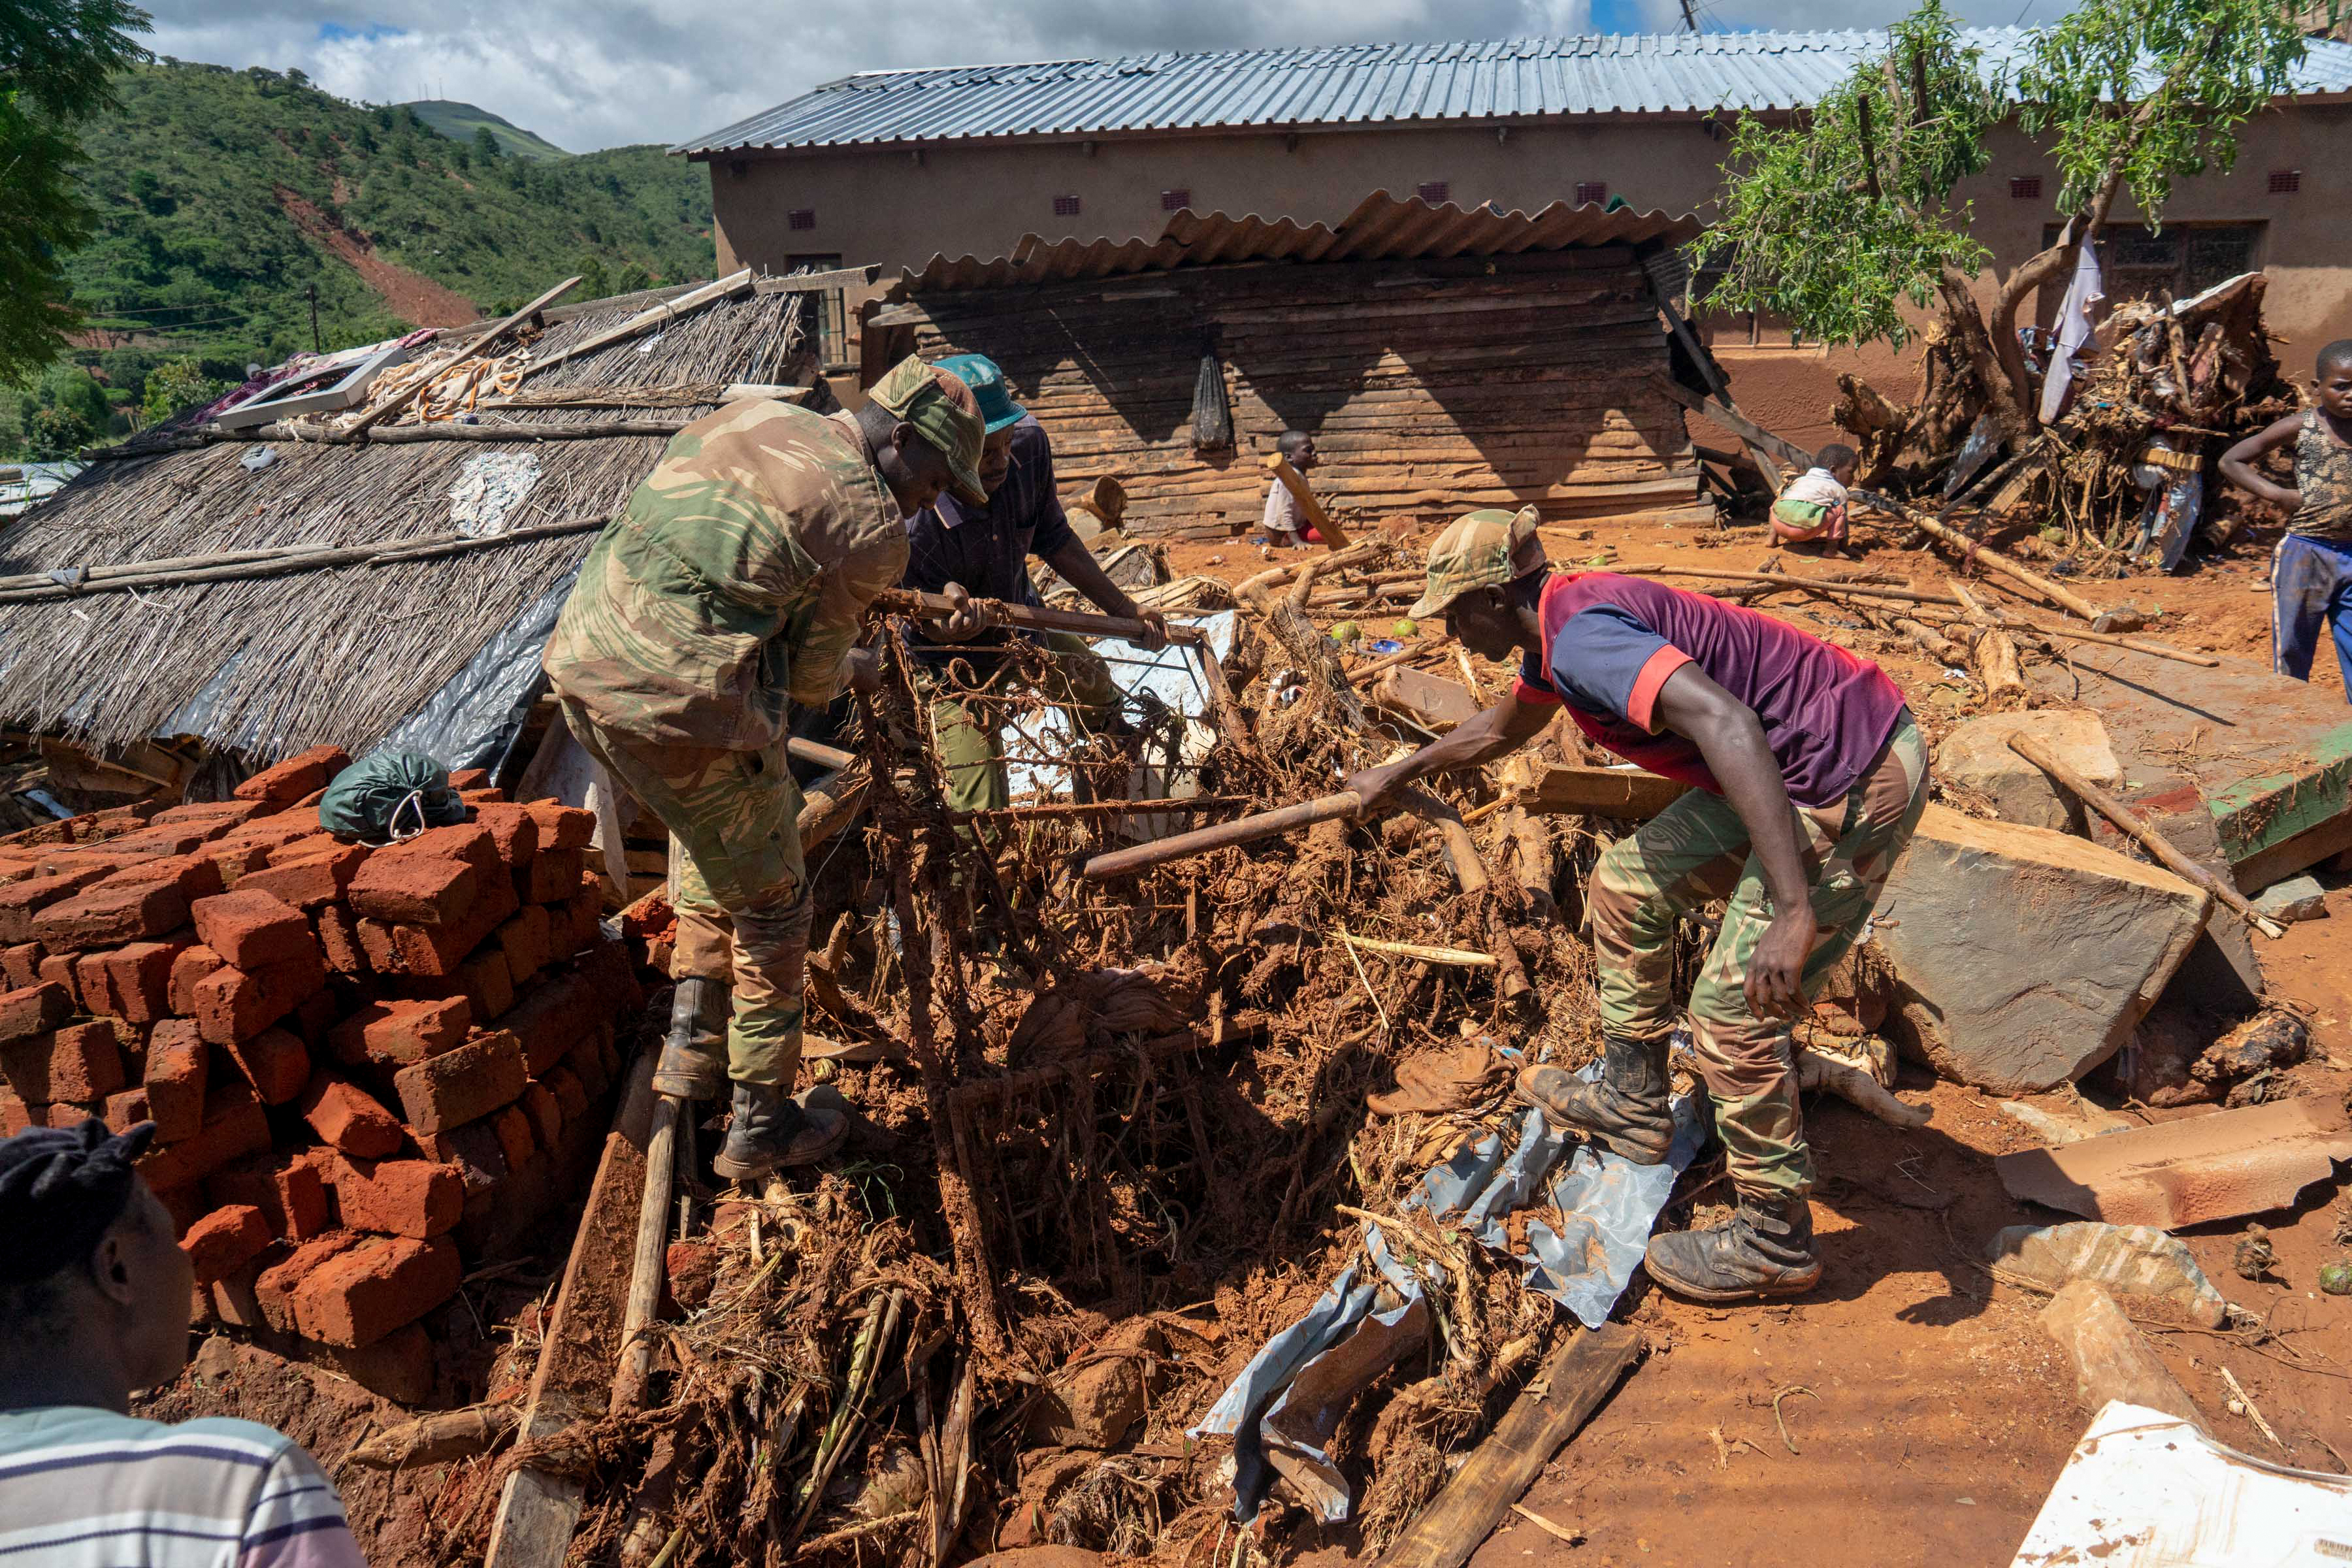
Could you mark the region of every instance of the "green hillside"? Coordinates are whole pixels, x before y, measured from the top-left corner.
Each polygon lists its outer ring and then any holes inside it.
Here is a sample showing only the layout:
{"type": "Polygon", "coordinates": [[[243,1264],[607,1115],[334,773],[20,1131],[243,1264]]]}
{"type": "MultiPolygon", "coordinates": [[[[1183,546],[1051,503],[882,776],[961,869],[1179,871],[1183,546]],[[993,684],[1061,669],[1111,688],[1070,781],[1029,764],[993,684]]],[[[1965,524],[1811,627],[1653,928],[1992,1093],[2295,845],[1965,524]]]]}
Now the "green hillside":
{"type": "Polygon", "coordinates": [[[120,79],[121,107],[89,129],[86,191],[100,217],[96,238],[68,261],[77,300],[90,318],[83,347],[34,388],[0,388],[0,458],[31,454],[30,431],[42,407],[79,408],[85,423],[123,431],[145,396],[149,374],[168,362],[184,380],[241,380],[247,363],[273,363],[310,345],[313,289],[320,339],[329,349],[394,334],[415,323],[509,310],[574,271],[587,275],[574,299],[710,276],[715,266],[708,174],[647,145],[540,161],[507,155],[486,161],[469,142],[441,135],[408,108],[357,106],[315,89],[300,74],[164,61],[120,79]]]}
{"type": "Polygon", "coordinates": [[[472,142],[481,128],[488,127],[506,155],[549,161],[571,156],[564,150],[488,110],[468,103],[430,99],[397,106],[413,110],[430,128],[451,139],[472,142]]]}

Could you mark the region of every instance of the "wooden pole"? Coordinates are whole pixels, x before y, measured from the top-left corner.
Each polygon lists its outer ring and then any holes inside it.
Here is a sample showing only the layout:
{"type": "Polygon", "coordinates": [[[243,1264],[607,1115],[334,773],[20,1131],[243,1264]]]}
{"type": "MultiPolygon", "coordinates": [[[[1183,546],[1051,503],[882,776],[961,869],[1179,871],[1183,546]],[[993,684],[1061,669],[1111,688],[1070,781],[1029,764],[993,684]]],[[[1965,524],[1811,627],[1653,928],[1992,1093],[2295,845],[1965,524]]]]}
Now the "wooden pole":
{"type": "Polygon", "coordinates": [[[1339,793],[1097,856],[1086,862],[1081,875],[1092,880],[1108,880],[1173,861],[1290,833],[1354,814],[1361,800],[1352,790],[1339,793]]]}
{"type": "Polygon", "coordinates": [[[1263,467],[1292,493],[1307,521],[1316,528],[1327,550],[1334,552],[1349,548],[1350,542],[1344,531],[1335,523],[1308,487],[1304,478],[1286,458],[1278,452],[1264,457],[1263,467]]]}
{"type": "Polygon", "coordinates": [[[666,1278],[666,1250],[669,1224],[669,1203],[675,1172],[677,1133],[681,1109],[679,1101],[665,1094],[656,1098],[646,1156],[646,1177],[638,1217],[630,1288],[624,1314],[622,1359],[614,1384],[613,1409],[617,1412],[633,1409],[640,1403],[650,1371],[653,1342],[649,1330],[656,1315],[666,1278]]]}
{"type": "Polygon", "coordinates": [[[1936,540],[1958,551],[1963,563],[1975,562],[2021,584],[2053,604],[2086,620],[2095,620],[2105,612],[2061,584],[2025,567],[1915,507],[1895,503],[1897,514],[1936,540]]]}
{"type": "Polygon", "coordinates": [[[610,329],[523,368],[520,379],[527,379],[574,358],[584,356],[634,338],[652,329],[753,287],[753,273],[749,268],[685,295],[655,306],[610,329]]]}
{"type": "Polygon", "coordinates": [[[1459,1568],[1481,1545],[1551,1458],[1591,1416],[1638,1358],[1642,1341],[1636,1330],[1613,1321],[1593,1331],[1566,1330],[1561,1344],[1483,1443],[1472,1452],[1444,1489],[1381,1559],[1377,1568],[1459,1568]]]}
{"type": "Polygon", "coordinates": [[[1778,459],[1801,470],[1812,465],[1811,454],[1763,428],[1723,399],[1701,396],[1666,375],[1654,373],[1651,380],[1665,395],[1687,409],[1704,415],[1778,459]]]}
{"type": "Polygon", "coordinates": [[[2130,808],[2065,763],[2024,732],[2016,731],[2008,737],[2008,746],[2107,818],[2116,827],[2137,841],[2168,869],[2207,890],[2265,937],[2275,940],[2284,936],[2285,929],[2253,908],[2236,889],[2214,878],[2130,808]]]}
{"type": "MultiPolygon", "coordinates": [[[[969,603],[980,611],[985,626],[1067,632],[1139,641],[1149,639],[1150,629],[1139,619],[1012,604],[1000,600],[974,597],[969,603]]],[[[872,609],[881,613],[908,614],[932,619],[943,619],[954,613],[955,606],[945,595],[891,588],[873,601],[872,609]]],[[[1202,646],[1205,635],[1197,627],[1172,626],[1164,629],[1167,642],[1181,646],[1202,646]]]]}

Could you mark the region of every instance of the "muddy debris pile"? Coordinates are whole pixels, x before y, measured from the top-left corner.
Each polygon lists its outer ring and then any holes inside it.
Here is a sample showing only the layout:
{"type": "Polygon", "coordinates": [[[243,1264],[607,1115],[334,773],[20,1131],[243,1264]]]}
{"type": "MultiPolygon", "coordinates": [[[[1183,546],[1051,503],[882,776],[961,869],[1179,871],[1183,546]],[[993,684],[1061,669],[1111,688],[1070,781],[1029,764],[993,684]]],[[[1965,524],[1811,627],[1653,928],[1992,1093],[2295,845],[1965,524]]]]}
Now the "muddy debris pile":
{"type": "Polygon", "coordinates": [[[0,838],[0,1126],[155,1123],[140,1171],[172,1213],[196,1268],[196,1323],[228,1327],[286,1355],[328,1365],[394,1400],[422,1403],[436,1386],[436,1349],[421,1320],[455,1296],[469,1266],[508,1245],[571,1194],[601,1142],[621,1061],[613,1022],[643,1002],[626,954],[600,931],[601,892],[584,862],[593,816],[551,801],[516,805],[488,787],[465,790],[468,820],[376,848],[322,830],[317,801],[349,757],[321,747],[253,775],[227,800],[161,808],[146,804],[73,817],[0,838]]]}

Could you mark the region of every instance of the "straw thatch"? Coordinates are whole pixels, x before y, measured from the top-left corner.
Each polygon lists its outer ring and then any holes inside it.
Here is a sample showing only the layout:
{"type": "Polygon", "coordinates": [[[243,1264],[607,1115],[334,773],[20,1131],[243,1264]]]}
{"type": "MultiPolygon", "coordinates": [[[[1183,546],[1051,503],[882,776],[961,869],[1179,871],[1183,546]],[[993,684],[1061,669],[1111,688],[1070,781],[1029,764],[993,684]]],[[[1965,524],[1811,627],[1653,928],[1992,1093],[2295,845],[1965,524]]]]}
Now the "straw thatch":
{"type": "MultiPolygon", "coordinates": [[[[584,531],[428,560],[97,595],[57,602],[0,605],[0,727],[44,732],[102,750],[178,734],[265,763],[323,742],[362,752],[417,710],[517,616],[571,578],[595,536],[584,531]]],[[[605,516],[620,509],[667,445],[659,435],[512,444],[430,440],[398,445],[269,442],[275,459],[256,473],[243,466],[261,447],[236,439],[143,458],[98,462],[47,502],[0,526],[0,575],[301,544],[390,545],[452,531],[451,490],[467,462],[485,451],[534,453],[540,476],[506,521],[508,528],[605,516]]],[[[556,366],[528,383],[535,395],[575,388],[782,383],[802,362],[801,294],[748,295],[712,305],[650,334],[556,366]]],[[[541,358],[615,325],[632,312],[625,303],[581,314],[550,327],[530,347],[541,358]]],[[[606,410],[549,407],[486,411],[483,422],[563,425],[609,421],[606,410]]],[[[663,420],[684,424],[711,410],[706,403],[664,409],[663,420]]]]}

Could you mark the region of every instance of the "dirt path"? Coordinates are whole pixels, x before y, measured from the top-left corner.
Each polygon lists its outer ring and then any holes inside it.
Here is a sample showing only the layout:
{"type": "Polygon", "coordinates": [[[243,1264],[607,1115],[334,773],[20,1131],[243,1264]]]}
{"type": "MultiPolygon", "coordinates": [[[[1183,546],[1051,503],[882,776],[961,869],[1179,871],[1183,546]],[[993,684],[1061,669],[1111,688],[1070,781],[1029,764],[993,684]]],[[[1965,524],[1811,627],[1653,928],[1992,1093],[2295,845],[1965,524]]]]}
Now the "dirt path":
{"type": "Polygon", "coordinates": [[[312,204],[282,186],[276,192],[281,207],[309,238],[323,246],[353,268],[395,314],[417,326],[448,327],[465,325],[479,319],[481,313],[468,299],[423,276],[380,258],[369,237],[336,224],[312,204]]]}

